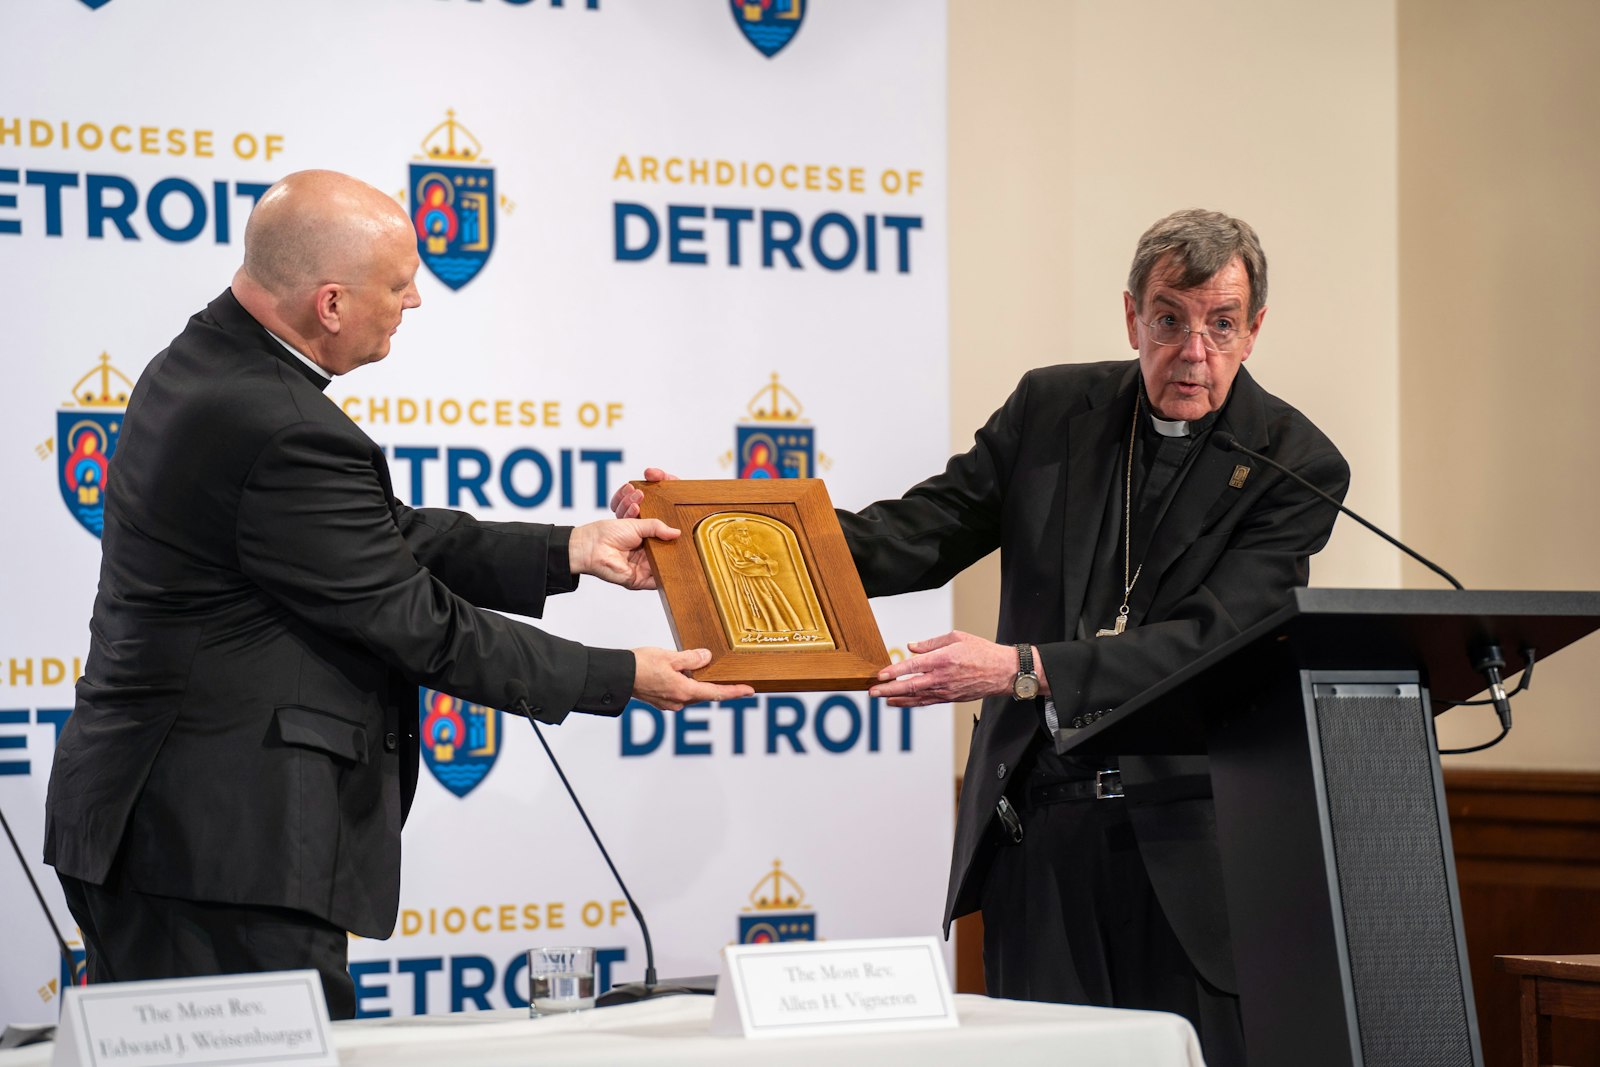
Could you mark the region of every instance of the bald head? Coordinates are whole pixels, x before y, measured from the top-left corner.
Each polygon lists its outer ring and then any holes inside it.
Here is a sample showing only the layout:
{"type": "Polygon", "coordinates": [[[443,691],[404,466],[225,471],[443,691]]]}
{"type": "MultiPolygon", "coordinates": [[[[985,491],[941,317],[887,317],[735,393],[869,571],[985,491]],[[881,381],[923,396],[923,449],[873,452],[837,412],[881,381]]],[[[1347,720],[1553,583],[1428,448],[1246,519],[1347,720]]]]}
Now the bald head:
{"type": "Polygon", "coordinates": [[[357,179],[332,171],[312,170],[293,173],[271,186],[253,209],[245,231],[244,272],[262,287],[281,299],[311,291],[323,282],[353,278],[360,273],[384,239],[410,227],[405,213],[391,197],[357,179]]]}
{"type": "Polygon", "coordinates": [[[233,279],[233,295],[257,321],[330,373],[339,374],[384,357],[404,310],[421,304],[414,280],[419,263],[411,221],[394,199],[368,184],[337,172],[314,170],[292,173],[269,188],[255,206],[246,228],[244,262],[233,279]]]}

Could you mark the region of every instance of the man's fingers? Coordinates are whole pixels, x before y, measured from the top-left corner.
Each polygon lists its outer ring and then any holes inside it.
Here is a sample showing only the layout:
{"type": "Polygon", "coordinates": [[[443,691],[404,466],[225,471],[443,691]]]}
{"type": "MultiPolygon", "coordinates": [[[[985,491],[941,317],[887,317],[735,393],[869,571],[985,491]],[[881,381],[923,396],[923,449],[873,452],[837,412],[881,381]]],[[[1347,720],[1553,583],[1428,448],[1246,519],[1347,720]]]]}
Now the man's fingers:
{"type": "MultiPolygon", "coordinates": [[[[609,504],[612,514],[619,519],[633,519],[639,516],[644,492],[629,482],[625,482],[614,492],[609,504]]],[[[675,481],[677,477],[658,468],[646,468],[644,475],[646,482],[675,481]]]]}
{"type": "Polygon", "coordinates": [[[701,648],[685,650],[668,654],[668,665],[673,669],[681,672],[694,670],[709,664],[711,659],[710,650],[701,648]]]}
{"type": "Polygon", "coordinates": [[[650,538],[666,541],[675,539],[680,536],[681,531],[658,519],[634,519],[633,521],[635,531],[641,539],[650,538]]]}
{"type": "Polygon", "coordinates": [[[619,518],[633,517],[624,515],[621,512],[631,506],[637,513],[637,506],[643,495],[641,491],[635,488],[629,483],[624,482],[614,493],[610,500],[609,506],[614,515],[619,518]]]}
{"type": "Polygon", "coordinates": [[[710,662],[711,654],[707,649],[694,649],[667,654],[667,665],[679,673],[678,677],[663,687],[669,691],[654,703],[662,710],[676,711],[689,704],[736,699],[753,695],[753,687],[743,684],[722,684],[694,681],[686,672],[706,666],[710,662]]]}
{"type": "Polygon", "coordinates": [[[736,685],[704,683],[695,682],[692,686],[687,702],[719,701],[750,696],[755,692],[751,686],[742,684],[736,685]]]}
{"type": "Polygon", "coordinates": [[[884,698],[886,704],[892,707],[920,707],[949,702],[951,698],[941,693],[930,689],[909,692],[884,698]]]}
{"type": "Polygon", "coordinates": [[[909,642],[907,648],[914,653],[925,653],[970,639],[970,635],[960,631],[951,631],[944,634],[928,639],[909,642]]]}
{"type": "MultiPolygon", "coordinates": [[[[885,682],[911,675],[929,674],[945,664],[945,659],[929,654],[911,656],[889,665],[881,670],[878,675],[879,680],[885,682]]],[[[913,642],[908,647],[914,648],[920,642],[913,642]]]]}
{"type": "Polygon", "coordinates": [[[884,698],[902,697],[925,691],[931,687],[931,679],[926,674],[914,674],[914,675],[886,681],[872,687],[868,691],[870,696],[884,698]]]}

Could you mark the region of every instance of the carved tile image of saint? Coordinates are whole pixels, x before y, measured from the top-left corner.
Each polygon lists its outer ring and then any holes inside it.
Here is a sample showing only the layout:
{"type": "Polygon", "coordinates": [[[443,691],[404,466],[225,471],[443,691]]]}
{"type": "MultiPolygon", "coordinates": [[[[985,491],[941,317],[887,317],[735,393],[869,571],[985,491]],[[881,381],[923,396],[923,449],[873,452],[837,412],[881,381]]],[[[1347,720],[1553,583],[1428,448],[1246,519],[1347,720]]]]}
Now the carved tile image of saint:
{"type": "Polygon", "coordinates": [[[816,589],[794,532],[780,520],[752,512],[722,512],[705,518],[695,527],[695,540],[730,647],[767,650],[836,648],[817,597],[816,589]]]}
{"type": "Polygon", "coordinates": [[[755,545],[749,525],[735,522],[724,529],[719,540],[733,574],[740,628],[756,632],[793,632],[812,628],[811,619],[803,619],[774,579],[778,571],[776,562],[755,545]]]}

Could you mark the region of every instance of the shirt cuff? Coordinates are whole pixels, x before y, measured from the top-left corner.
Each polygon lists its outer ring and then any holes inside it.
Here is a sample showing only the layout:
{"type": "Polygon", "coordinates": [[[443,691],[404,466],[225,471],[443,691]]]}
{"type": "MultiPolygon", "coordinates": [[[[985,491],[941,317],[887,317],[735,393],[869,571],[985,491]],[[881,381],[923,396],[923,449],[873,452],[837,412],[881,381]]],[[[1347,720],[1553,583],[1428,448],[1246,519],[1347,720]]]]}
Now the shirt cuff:
{"type": "Polygon", "coordinates": [[[573,706],[575,711],[618,716],[631,698],[635,677],[635,658],[632,651],[589,647],[587,669],[582,692],[573,706]]]}
{"type": "Polygon", "coordinates": [[[572,527],[557,526],[551,528],[546,547],[545,591],[551,594],[569,592],[577,587],[580,576],[571,572],[569,549],[572,527]]]}

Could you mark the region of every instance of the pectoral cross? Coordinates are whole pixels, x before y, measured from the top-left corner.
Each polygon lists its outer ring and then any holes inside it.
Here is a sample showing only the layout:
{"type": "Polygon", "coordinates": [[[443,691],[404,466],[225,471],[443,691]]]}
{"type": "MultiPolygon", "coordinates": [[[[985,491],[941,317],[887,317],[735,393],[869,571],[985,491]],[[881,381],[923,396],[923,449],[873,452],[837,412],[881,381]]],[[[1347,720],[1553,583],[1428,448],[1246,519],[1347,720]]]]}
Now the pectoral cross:
{"type": "Polygon", "coordinates": [[[1104,628],[1096,631],[1095,635],[1097,638],[1121,635],[1126,629],[1129,612],[1129,608],[1125,603],[1121,608],[1112,628],[1104,628]]]}

